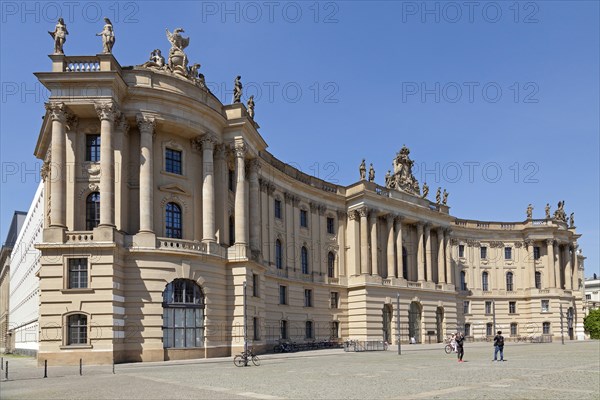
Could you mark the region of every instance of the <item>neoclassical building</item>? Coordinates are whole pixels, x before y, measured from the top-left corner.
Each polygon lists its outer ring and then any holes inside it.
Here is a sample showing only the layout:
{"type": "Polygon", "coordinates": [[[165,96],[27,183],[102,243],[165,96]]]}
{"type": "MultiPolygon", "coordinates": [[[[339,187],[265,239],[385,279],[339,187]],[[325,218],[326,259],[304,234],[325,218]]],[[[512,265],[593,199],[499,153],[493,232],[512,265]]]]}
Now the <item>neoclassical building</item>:
{"type": "Polygon", "coordinates": [[[460,219],[450,215],[446,197],[430,201],[413,175],[409,149],[400,149],[384,186],[373,182],[361,167],[361,180],[347,186],[336,185],[298,171],[271,155],[254,119],[254,106],[241,104],[237,87],[233,104],[222,104],[206,87],[196,64],[190,65],[183,50],[189,41],[177,31],[169,36],[172,47],[167,61],[155,50],[150,61],[138,66],[122,67],[110,52],[89,56],[51,55],[52,71],[35,74],[51,93],[34,154],[43,161],[45,215],[39,275],[39,361],[101,363],[227,356],[243,349],[245,320],[248,340],[257,349],[267,351],[280,339],[306,341],[332,338],[398,341],[437,341],[458,329],[477,341],[493,334],[493,320],[511,336],[526,335],[560,336],[560,308],[569,316],[570,337],[582,336],[582,292],[583,256],[577,252],[578,233],[567,223],[562,204],[552,217],[514,222],[486,222],[460,219]],[[400,294],[400,332],[397,328],[396,295],[400,294]]]}

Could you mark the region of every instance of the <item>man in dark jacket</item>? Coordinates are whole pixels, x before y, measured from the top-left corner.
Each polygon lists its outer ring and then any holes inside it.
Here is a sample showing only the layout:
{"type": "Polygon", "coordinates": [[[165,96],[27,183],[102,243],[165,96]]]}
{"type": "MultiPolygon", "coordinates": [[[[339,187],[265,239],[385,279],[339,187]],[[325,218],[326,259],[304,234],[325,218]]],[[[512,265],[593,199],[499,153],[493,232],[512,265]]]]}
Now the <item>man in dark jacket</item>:
{"type": "Polygon", "coordinates": [[[463,333],[458,332],[455,338],[457,351],[458,361],[459,362],[463,362],[464,350],[463,343],[464,345],[464,337],[463,333]]]}
{"type": "Polygon", "coordinates": [[[504,338],[501,331],[498,331],[496,336],[494,338],[494,349],[495,347],[494,356],[494,360],[492,361],[498,361],[497,357],[498,351],[500,354],[500,361],[504,361],[503,357],[504,339],[504,338]]]}

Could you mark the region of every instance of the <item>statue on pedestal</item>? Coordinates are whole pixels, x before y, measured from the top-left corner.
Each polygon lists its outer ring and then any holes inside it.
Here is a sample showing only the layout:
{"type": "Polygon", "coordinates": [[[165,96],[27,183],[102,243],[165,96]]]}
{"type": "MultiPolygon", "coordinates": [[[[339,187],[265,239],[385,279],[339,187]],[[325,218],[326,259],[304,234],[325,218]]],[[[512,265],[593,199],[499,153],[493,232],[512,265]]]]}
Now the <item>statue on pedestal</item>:
{"type": "Polygon", "coordinates": [[[235,79],[234,84],[233,99],[233,103],[240,103],[241,101],[242,93],[242,89],[241,76],[237,76],[235,79]]]}
{"type": "Polygon", "coordinates": [[[64,54],[63,47],[66,40],[66,35],[69,34],[65,23],[63,18],[60,17],[55,27],[55,32],[48,32],[54,40],[54,54],[64,54]]]}
{"type": "Polygon", "coordinates": [[[449,193],[448,193],[445,188],[443,192],[443,197],[442,204],[445,205],[447,204],[448,197],[449,193]]]}
{"type": "Polygon", "coordinates": [[[527,219],[532,219],[532,216],[533,208],[532,204],[529,204],[527,208],[526,213],[527,219]]]}
{"type": "Polygon", "coordinates": [[[422,198],[426,198],[429,192],[429,188],[425,181],[422,188],[423,189],[422,198]]]}
{"type": "Polygon", "coordinates": [[[149,61],[148,61],[142,65],[142,67],[164,69],[165,65],[165,59],[162,55],[160,49],[154,49],[150,54],[149,61]]]}
{"type": "Polygon", "coordinates": [[[254,119],[255,112],[254,109],[255,108],[254,95],[251,95],[248,100],[247,103],[247,111],[250,118],[254,119]]]}
{"type": "Polygon", "coordinates": [[[545,209],[545,217],[546,219],[550,219],[551,218],[551,214],[550,213],[551,208],[549,204],[550,203],[547,203],[545,209]]]}
{"type": "Polygon", "coordinates": [[[375,171],[372,163],[370,163],[369,174],[369,181],[372,182],[375,180],[375,171]]]}
{"type": "Polygon", "coordinates": [[[189,45],[190,38],[185,38],[180,34],[185,31],[181,28],[177,28],[171,33],[167,28],[166,31],[167,38],[171,44],[171,48],[169,52],[168,67],[172,72],[180,74],[184,76],[188,74],[187,68],[188,62],[187,56],[183,50],[189,45]]]}
{"type": "Polygon", "coordinates": [[[362,159],[362,161],[359,167],[360,179],[361,180],[365,180],[366,178],[366,166],[365,159],[362,159]]]}
{"type": "Polygon", "coordinates": [[[566,214],[564,210],[565,201],[564,200],[558,202],[557,209],[554,214],[554,219],[561,221],[566,222],[566,214]]]}
{"type": "Polygon", "coordinates": [[[113,26],[109,18],[105,17],[104,19],[105,23],[102,32],[96,34],[96,36],[101,36],[103,45],[103,53],[108,54],[112,53],[112,49],[114,45],[115,41],[115,37],[114,33],[113,26]]]}
{"type": "Polygon", "coordinates": [[[385,176],[385,184],[386,188],[391,188],[391,172],[392,171],[388,170],[385,176]]]}
{"type": "Polygon", "coordinates": [[[569,220],[569,224],[570,228],[574,228],[575,227],[574,220],[574,213],[573,211],[570,215],[569,220]]]}
{"type": "Polygon", "coordinates": [[[436,194],[436,203],[439,205],[441,202],[441,187],[438,187],[436,194]]]}

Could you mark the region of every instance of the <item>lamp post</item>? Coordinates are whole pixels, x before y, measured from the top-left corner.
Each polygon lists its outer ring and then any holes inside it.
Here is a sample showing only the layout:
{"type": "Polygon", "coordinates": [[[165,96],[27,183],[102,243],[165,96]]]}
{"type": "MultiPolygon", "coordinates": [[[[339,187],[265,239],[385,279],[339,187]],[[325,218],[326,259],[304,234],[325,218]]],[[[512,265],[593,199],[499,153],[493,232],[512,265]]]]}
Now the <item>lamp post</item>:
{"type": "Polygon", "coordinates": [[[248,360],[248,352],[247,329],[247,304],[246,299],[247,287],[247,283],[248,282],[244,281],[243,286],[243,324],[244,346],[244,352],[246,355],[246,357],[244,357],[244,366],[247,366],[248,360]]]}
{"type": "Polygon", "coordinates": [[[564,344],[564,334],[563,317],[563,307],[561,302],[560,307],[560,317],[561,335],[561,342],[563,346],[564,344]]]}
{"type": "Polygon", "coordinates": [[[397,293],[396,306],[397,304],[396,317],[397,322],[396,325],[397,335],[398,355],[401,355],[401,342],[400,321],[400,293],[397,293]]]}

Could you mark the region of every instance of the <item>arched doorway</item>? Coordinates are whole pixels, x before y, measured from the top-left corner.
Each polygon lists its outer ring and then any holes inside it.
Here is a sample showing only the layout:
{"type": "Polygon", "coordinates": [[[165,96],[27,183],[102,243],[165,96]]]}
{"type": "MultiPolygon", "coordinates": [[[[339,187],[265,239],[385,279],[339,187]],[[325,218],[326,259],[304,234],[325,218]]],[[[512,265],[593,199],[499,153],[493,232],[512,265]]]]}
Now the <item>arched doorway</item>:
{"type": "Polygon", "coordinates": [[[444,310],[443,307],[437,307],[436,312],[436,325],[437,339],[438,343],[442,343],[444,339],[443,334],[444,334],[443,329],[444,314],[444,310]]]}
{"type": "Polygon", "coordinates": [[[385,304],[383,308],[383,328],[382,326],[383,334],[383,340],[390,344],[392,343],[392,332],[391,328],[392,324],[393,310],[391,304],[385,304]]]}
{"type": "Polygon", "coordinates": [[[413,337],[416,343],[421,343],[421,328],[422,312],[421,307],[419,303],[414,301],[410,303],[409,312],[409,340],[413,337]]]}
{"type": "Polygon", "coordinates": [[[163,295],[163,345],[164,349],[193,348],[203,347],[204,343],[204,315],[205,299],[202,289],[194,281],[186,279],[176,279],[166,285],[163,295]]]}

